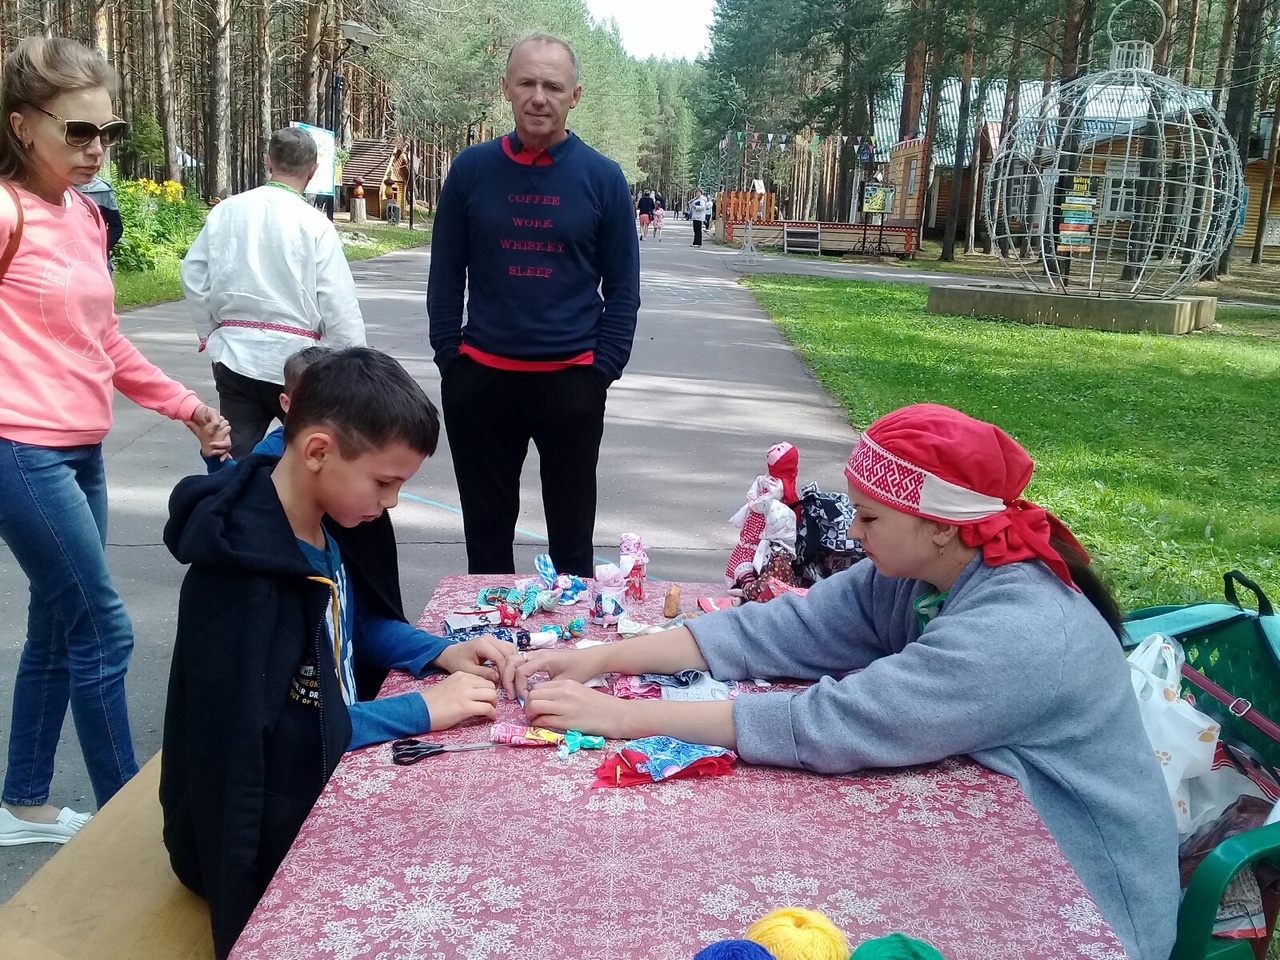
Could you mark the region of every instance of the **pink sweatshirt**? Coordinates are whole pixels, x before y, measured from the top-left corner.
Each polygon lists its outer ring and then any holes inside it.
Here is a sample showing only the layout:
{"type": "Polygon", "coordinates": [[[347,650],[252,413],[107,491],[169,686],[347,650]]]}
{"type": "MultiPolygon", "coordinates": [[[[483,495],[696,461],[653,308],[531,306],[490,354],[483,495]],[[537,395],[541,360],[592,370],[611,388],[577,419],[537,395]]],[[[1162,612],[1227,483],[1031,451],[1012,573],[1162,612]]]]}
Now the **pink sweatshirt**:
{"type": "MultiPolygon", "coordinates": [[[[136,403],[174,419],[189,420],[201,402],[195,393],[161,373],[120,331],[114,308],[114,287],[106,264],[106,230],[91,201],[70,189],[62,206],[50,203],[19,187],[25,220],[20,246],[0,285],[0,437],[20,443],[52,447],[66,447],[100,443],[111,426],[113,386],[136,403]]],[[[17,223],[10,193],[0,188],[0,250],[4,249],[17,223]]]]}

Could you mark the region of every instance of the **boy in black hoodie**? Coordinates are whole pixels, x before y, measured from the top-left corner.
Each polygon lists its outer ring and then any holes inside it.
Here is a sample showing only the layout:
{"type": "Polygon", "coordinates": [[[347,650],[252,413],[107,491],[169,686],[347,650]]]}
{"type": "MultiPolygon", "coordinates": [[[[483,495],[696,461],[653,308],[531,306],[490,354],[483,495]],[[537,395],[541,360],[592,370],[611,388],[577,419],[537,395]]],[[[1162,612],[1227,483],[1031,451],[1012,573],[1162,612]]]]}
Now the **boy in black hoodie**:
{"type": "Polygon", "coordinates": [[[165,720],[160,790],[166,847],[179,880],[209,901],[216,955],[226,957],[344,751],[402,736],[443,729],[471,718],[495,719],[498,672],[510,646],[487,636],[457,644],[415,629],[403,617],[394,534],[386,510],[396,504],[398,491],[436,448],[439,430],[436,409],[396,360],[371,349],[352,348],[322,357],[305,370],[292,396],[281,459],[254,453],[232,470],[182,480],[172,494],[164,541],[178,561],[191,564],[182,588],[165,720]],[[421,675],[434,669],[453,674],[423,692],[370,701],[391,667],[421,675]]]}

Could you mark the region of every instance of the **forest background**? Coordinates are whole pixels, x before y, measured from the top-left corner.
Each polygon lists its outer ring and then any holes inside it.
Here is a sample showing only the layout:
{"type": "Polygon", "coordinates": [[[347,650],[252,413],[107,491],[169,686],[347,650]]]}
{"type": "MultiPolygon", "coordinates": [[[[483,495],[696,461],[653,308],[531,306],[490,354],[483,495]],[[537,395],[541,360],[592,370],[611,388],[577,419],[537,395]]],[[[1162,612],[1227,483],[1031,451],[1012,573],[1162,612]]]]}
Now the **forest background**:
{"type": "MultiPolygon", "coordinates": [[[[583,139],[617,161],[633,184],[664,190],[672,204],[682,204],[690,189],[741,188],[763,178],[786,216],[847,220],[859,151],[843,147],[890,128],[899,138],[925,135],[942,176],[966,162],[982,124],[1016,117],[1019,91],[1030,80],[1046,87],[1106,66],[1109,42],[1104,27],[1118,6],[1111,0],[718,0],[708,52],[696,61],[637,60],[627,54],[614,25],[595,23],[580,0],[0,0],[0,51],[32,33],[68,36],[102,49],[120,73],[119,110],[132,129],[116,159],[121,177],[178,182],[194,197],[226,196],[263,182],[262,156],[270,131],[294,120],[331,128],[338,117],[342,146],[362,137],[412,142],[420,159],[416,194],[429,209],[452,157],[469,143],[501,134],[512,124],[498,87],[510,44],[534,29],[563,35],[579,53],[584,94],[570,125],[583,139]],[[960,78],[959,115],[948,140],[937,126],[942,88],[960,78]],[[345,42],[339,24],[354,19],[378,35],[366,47],[345,42]],[[1003,88],[1000,117],[983,114],[992,84],[1003,88]]],[[[1117,16],[1118,34],[1156,37],[1161,14],[1170,25],[1156,47],[1157,70],[1212,93],[1242,149],[1256,153],[1260,119],[1280,96],[1275,47],[1278,0],[1129,0],[1117,16]]],[[[654,30],[687,29],[655,19],[654,30]]],[[[873,166],[888,145],[879,142],[873,166]]]]}

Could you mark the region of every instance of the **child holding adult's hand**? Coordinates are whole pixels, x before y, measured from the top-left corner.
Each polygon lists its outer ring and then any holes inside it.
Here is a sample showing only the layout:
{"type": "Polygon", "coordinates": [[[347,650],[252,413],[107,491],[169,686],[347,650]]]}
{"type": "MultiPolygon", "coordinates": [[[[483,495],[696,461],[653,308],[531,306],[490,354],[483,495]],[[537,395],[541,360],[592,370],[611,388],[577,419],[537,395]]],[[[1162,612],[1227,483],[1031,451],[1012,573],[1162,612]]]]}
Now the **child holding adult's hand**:
{"type": "Polygon", "coordinates": [[[216,413],[200,422],[194,419],[186,425],[199,440],[202,458],[224,460],[230,456],[231,438],[231,428],[230,421],[216,413]]]}

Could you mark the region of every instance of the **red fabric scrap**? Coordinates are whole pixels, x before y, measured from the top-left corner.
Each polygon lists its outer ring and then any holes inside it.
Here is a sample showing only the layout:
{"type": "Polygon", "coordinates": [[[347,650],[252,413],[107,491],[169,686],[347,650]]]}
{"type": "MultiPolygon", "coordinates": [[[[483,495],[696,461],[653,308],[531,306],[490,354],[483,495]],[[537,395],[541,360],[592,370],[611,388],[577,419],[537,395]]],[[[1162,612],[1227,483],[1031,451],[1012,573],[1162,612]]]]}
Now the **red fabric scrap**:
{"type": "MultiPolygon", "coordinates": [[[[650,774],[639,770],[639,765],[649,760],[648,756],[640,751],[624,748],[619,753],[610,755],[596,770],[597,779],[591,786],[614,788],[655,782],[650,774]]],[[[677,772],[664,777],[662,782],[668,780],[727,775],[733,772],[733,758],[731,754],[697,759],[677,772]]]]}

